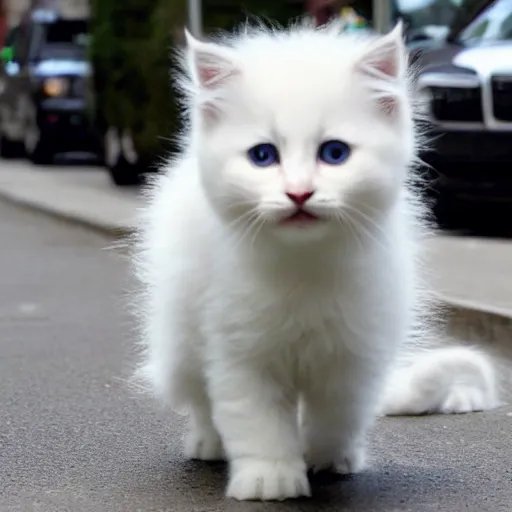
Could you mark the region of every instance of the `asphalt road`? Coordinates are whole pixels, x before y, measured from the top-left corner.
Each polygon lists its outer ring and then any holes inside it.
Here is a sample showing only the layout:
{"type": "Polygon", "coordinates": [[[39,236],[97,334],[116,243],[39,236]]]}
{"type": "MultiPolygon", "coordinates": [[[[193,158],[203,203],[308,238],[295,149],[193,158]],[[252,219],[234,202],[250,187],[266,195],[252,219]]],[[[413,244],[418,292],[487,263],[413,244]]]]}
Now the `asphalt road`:
{"type": "Polygon", "coordinates": [[[372,464],[369,470],[354,478],[314,481],[314,499],[282,504],[243,504],[224,500],[225,467],[188,462],[179,454],[183,420],[158,410],[153,403],[133,394],[125,383],[133,358],[134,337],[128,316],[124,312],[123,292],[128,286],[126,262],[117,250],[107,250],[112,241],[87,231],[0,202],[0,512],[69,512],[286,511],[387,512],[401,511],[420,512],[433,511],[510,512],[512,505],[512,408],[464,416],[380,420],[372,436],[372,464]]]}

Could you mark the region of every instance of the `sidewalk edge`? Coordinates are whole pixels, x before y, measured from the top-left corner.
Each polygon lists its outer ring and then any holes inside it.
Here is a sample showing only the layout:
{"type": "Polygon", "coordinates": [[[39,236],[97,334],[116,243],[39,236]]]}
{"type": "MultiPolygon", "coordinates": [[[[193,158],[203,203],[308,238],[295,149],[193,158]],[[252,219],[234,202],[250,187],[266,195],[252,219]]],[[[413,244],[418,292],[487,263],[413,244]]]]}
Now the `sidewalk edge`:
{"type": "Polygon", "coordinates": [[[98,219],[87,218],[79,213],[65,212],[57,207],[52,207],[44,203],[44,205],[37,201],[31,200],[9,192],[0,189],[0,199],[14,205],[34,212],[43,214],[51,218],[59,220],[70,224],[77,225],[90,229],[99,233],[109,235],[118,238],[123,238],[132,233],[133,229],[106,222],[99,221],[98,219]]]}

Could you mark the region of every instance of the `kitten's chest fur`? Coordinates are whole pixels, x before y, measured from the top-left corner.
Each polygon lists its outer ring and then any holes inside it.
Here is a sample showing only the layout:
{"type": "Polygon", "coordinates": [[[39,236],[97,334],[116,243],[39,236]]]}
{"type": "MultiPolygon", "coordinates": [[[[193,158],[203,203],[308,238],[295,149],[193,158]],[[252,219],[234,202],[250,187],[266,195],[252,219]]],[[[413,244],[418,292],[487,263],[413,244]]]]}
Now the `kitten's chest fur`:
{"type": "Polygon", "coordinates": [[[334,280],[321,282],[299,278],[289,279],[285,276],[268,275],[263,278],[257,274],[244,273],[243,277],[233,272],[227,280],[222,280],[222,288],[212,287],[212,293],[216,300],[207,301],[213,306],[205,318],[205,322],[215,332],[219,332],[228,337],[232,336],[234,344],[238,343],[246,347],[253,345],[261,351],[277,352],[281,350],[302,352],[312,350],[312,343],[315,351],[332,353],[343,348],[342,340],[350,329],[345,321],[343,311],[350,309],[350,301],[343,286],[334,280]]]}
{"type": "MultiPolygon", "coordinates": [[[[396,328],[384,320],[391,315],[400,315],[400,302],[388,298],[399,295],[400,281],[391,274],[392,262],[389,252],[384,255],[370,251],[351,254],[348,248],[341,257],[326,257],[325,252],[308,260],[301,255],[279,259],[277,265],[266,266],[234,252],[220,250],[222,244],[208,244],[213,250],[192,267],[201,271],[193,273],[197,287],[190,287],[190,280],[182,283],[188,297],[186,303],[195,304],[195,308],[187,308],[188,322],[207,351],[199,352],[216,358],[221,350],[230,352],[229,360],[260,361],[263,367],[275,366],[302,379],[304,375],[317,374],[333,364],[338,368],[353,359],[353,354],[374,341],[376,333],[383,332],[383,338],[396,337],[394,332],[384,332],[396,328]]],[[[373,346],[372,350],[380,350],[378,346],[373,346]]]]}
{"type": "Polygon", "coordinates": [[[229,358],[259,366],[261,370],[274,375],[276,379],[284,380],[283,384],[299,389],[307,382],[333,366],[339,368],[345,365],[350,358],[345,341],[350,338],[350,327],[346,323],[341,312],[342,306],[337,298],[327,295],[321,296],[303,289],[287,290],[279,290],[283,293],[273,293],[267,288],[247,287],[242,291],[225,293],[223,298],[205,319],[203,337],[206,344],[216,353],[220,345],[231,354],[229,358]]]}

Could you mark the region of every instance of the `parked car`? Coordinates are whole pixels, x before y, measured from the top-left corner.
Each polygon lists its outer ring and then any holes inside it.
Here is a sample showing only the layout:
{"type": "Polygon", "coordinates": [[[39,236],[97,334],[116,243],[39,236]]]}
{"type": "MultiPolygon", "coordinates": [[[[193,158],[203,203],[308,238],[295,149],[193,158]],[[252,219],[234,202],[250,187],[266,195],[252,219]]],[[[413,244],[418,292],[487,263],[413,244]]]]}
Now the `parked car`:
{"type": "Polygon", "coordinates": [[[512,73],[512,0],[495,0],[464,28],[450,35],[444,43],[425,50],[418,61],[421,70],[418,81],[418,93],[425,99],[433,133],[433,150],[424,154],[424,159],[435,168],[438,174],[432,183],[432,190],[437,195],[440,209],[446,209],[458,199],[481,200],[512,199],[512,73]]]}
{"type": "Polygon", "coordinates": [[[31,162],[39,164],[52,163],[55,153],[67,151],[97,151],[97,138],[88,119],[86,79],[91,71],[87,55],[88,19],[63,19],[57,11],[36,9],[26,12],[19,25],[10,32],[8,46],[14,50],[3,52],[5,61],[0,74],[0,155],[4,157],[15,156],[20,145],[31,162]]]}
{"type": "Polygon", "coordinates": [[[462,0],[455,2],[444,2],[428,0],[421,0],[419,5],[417,0],[399,0],[399,4],[405,7],[410,4],[413,10],[403,10],[401,14],[407,26],[406,37],[408,48],[413,60],[425,52],[440,48],[445,45],[446,41],[452,38],[462,30],[484,10],[493,3],[493,0],[462,0]],[[430,9],[436,4],[442,4],[442,10],[430,9]],[[418,7],[423,4],[422,8],[418,7]]]}

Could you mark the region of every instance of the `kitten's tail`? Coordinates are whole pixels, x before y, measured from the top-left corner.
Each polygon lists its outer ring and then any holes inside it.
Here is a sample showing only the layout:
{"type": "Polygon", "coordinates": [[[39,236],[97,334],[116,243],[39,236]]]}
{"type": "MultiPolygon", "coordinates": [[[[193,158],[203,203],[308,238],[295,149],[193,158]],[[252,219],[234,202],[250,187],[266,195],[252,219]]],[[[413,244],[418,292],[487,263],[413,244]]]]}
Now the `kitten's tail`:
{"type": "Polygon", "coordinates": [[[498,376],[492,358],[479,349],[459,346],[420,351],[410,364],[398,368],[392,375],[386,389],[380,411],[381,415],[414,415],[440,413],[462,413],[492,409],[500,405],[498,376]]]}

